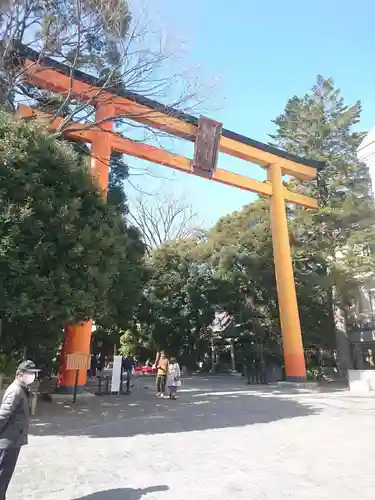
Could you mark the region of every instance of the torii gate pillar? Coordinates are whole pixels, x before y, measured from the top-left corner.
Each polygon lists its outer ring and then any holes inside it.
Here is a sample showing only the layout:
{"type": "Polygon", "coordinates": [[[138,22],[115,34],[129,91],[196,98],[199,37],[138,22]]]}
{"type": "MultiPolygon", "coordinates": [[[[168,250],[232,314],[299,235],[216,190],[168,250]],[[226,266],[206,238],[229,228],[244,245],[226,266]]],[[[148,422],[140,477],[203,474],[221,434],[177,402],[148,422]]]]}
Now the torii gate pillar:
{"type": "MultiPolygon", "coordinates": [[[[107,195],[111,151],[110,134],[105,132],[111,132],[113,125],[111,121],[103,122],[106,118],[114,117],[114,111],[112,106],[108,105],[106,106],[98,106],[96,110],[95,122],[100,124],[101,130],[93,129],[90,133],[92,138],[91,145],[91,173],[105,198],[107,195]]],[[[64,330],[64,343],[60,359],[59,382],[59,391],[69,393],[74,391],[76,371],[72,370],[67,370],[67,355],[75,353],[86,354],[91,360],[91,339],[93,322],[90,320],[74,325],[67,325],[64,330]]],[[[77,389],[82,391],[87,381],[87,373],[86,369],[81,369],[79,373],[77,389]]]]}
{"type": "Polygon", "coordinates": [[[284,188],[282,178],[282,171],[280,165],[273,164],[268,167],[268,178],[271,182],[272,186],[271,207],[271,226],[276,280],[279,306],[281,327],[283,340],[283,346],[286,380],[289,382],[302,382],[306,380],[306,371],[303,346],[294,277],[286,214],[286,209],[284,195],[284,188]]]}

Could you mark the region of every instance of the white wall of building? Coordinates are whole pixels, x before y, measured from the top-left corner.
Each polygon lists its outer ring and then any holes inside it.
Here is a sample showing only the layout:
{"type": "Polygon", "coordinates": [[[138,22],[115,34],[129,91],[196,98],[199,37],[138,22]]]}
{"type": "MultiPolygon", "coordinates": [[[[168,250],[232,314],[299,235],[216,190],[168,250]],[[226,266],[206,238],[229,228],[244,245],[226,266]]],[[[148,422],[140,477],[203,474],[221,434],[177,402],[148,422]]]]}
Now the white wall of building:
{"type": "Polygon", "coordinates": [[[372,186],[372,192],[375,193],[375,126],[373,126],[363,140],[360,145],[357,151],[357,156],[359,160],[368,166],[371,178],[372,186]]]}
{"type": "Polygon", "coordinates": [[[355,327],[351,329],[349,336],[351,341],[358,342],[371,342],[375,341],[375,275],[365,277],[364,283],[357,289],[356,298],[351,312],[353,317],[355,320],[355,327]]]}

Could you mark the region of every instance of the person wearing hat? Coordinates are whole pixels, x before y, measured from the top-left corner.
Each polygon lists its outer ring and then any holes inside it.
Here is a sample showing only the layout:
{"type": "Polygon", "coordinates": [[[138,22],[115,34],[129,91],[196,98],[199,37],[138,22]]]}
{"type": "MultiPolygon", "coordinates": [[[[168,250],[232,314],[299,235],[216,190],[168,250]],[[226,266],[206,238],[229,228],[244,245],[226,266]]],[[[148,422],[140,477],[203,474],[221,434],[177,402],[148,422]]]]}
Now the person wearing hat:
{"type": "Polygon", "coordinates": [[[0,408],[0,500],[5,500],[7,490],[17,462],[21,447],[27,443],[28,439],[29,415],[29,386],[34,382],[36,375],[40,370],[37,369],[33,361],[28,360],[22,362],[18,367],[15,379],[11,385],[6,390],[0,408]]]}

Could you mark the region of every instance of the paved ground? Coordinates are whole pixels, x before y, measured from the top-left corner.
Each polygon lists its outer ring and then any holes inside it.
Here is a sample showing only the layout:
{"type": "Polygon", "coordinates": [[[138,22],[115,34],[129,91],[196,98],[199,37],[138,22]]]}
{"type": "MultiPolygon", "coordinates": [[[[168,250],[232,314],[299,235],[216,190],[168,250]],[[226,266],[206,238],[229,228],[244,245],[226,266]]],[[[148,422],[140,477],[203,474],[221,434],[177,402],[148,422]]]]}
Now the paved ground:
{"type": "Polygon", "coordinates": [[[74,409],[68,404],[46,404],[41,407],[39,417],[34,421],[29,445],[23,449],[18,468],[9,492],[9,500],[170,500],[276,500],[373,499],[375,484],[374,464],[375,458],[375,398],[351,396],[344,391],[310,392],[293,393],[245,386],[240,378],[186,379],[178,401],[157,400],[150,389],[139,387],[132,396],[95,398],[88,403],[78,403],[74,409]]]}

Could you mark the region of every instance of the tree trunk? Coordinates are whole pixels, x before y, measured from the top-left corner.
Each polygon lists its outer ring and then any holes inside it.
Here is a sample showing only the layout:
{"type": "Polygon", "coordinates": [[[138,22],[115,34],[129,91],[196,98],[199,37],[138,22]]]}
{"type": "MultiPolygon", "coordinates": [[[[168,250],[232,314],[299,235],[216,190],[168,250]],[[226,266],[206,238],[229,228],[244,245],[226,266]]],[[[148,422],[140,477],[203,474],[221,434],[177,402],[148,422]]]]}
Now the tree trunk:
{"type": "Polygon", "coordinates": [[[336,287],[332,287],[332,298],[335,327],[336,345],[338,356],[338,363],[341,374],[346,377],[348,370],[352,368],[352,363],[350,351],[350,344],[348,336],[346,316],[345,309],[342,302],[342,298],[337,291],[336,287]]]}
{"type": "Polygon", "coordinates": [[[230,347],[231,365],[231,369],[233,372],[236,371],[236,365],[235,354],[234,343],[233,339],[230,339],[230,347]]]}
{"type": "Polygon", "coordinates": [[[211,372],[214,373],[215,373],[216,355],[215,343],[213,338],[211,336],[211,372]]]}
{"type": "Polygon", "coordinates": [[[331,285],[328,289],[327,294],[327,303],[329,315],[330,325],[330,331],[326,333],[328,333],[329,337],[327,340],[327,345],[333,349],[335,348],[337,343],[336,338],[335,312],[333,296],[335,294],[331,285]]]}

